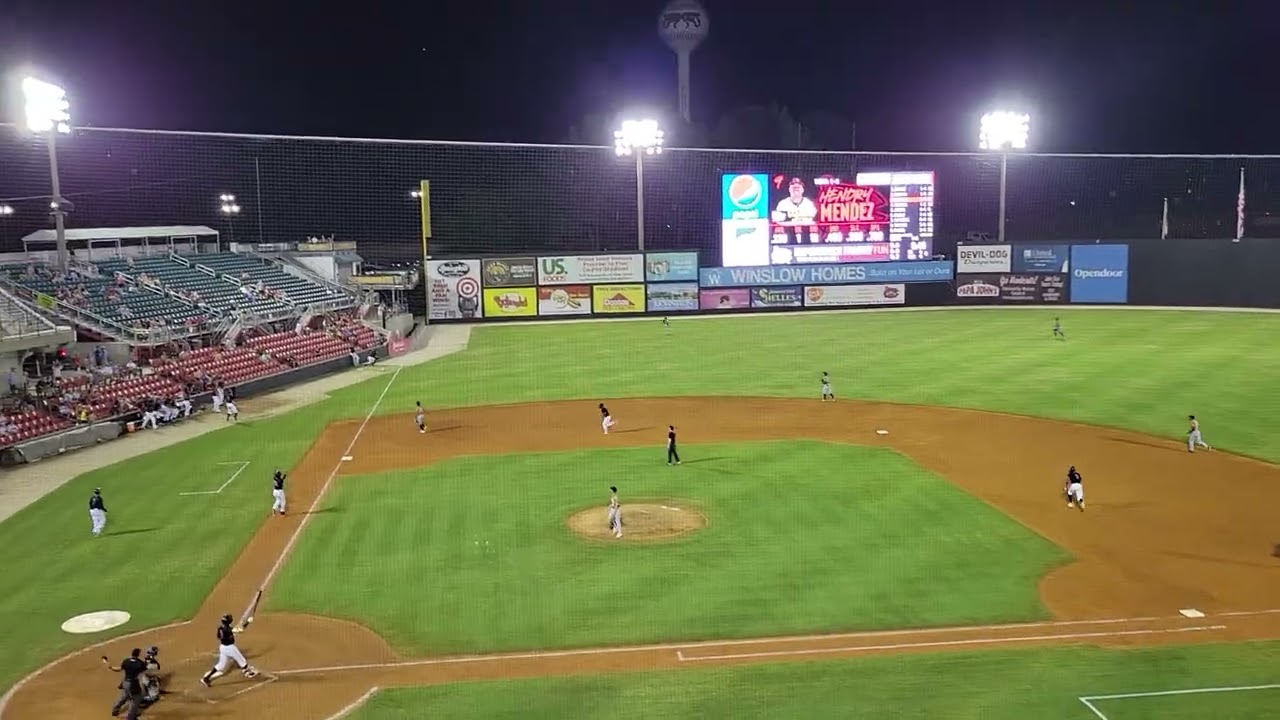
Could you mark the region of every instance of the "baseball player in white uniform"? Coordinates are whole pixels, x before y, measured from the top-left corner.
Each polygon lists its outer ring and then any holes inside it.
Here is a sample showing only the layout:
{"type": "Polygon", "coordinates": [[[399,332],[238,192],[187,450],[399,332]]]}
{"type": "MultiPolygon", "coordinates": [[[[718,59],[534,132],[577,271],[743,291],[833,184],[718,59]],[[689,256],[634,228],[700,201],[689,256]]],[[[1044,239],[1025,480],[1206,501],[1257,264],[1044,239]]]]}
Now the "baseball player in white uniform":
{"type": "Polygon", "coordinates": [[[276,470],[273,476],[273,498],[274,500],[272,510],[273,514],[285,515],[286,510],[286,500],[284,486],[286,474],[279,470],[276,470]]]}
{"type": "Polygon", "coordinates": [[[217,633],[219,644],[219,656],[215,666],[203,675],[200,682],[207,687],[211,685],[212,681],[222,676],[233,661],[239,667],[246,678],[257,677],[258,671],[251,665],[247,661],[236,645],[236,635],[242,632],[243,628],[232,628],[232,615],[227,614],[222,617],[217,633]]]}
{"type": "Polygon", "coordinates": [[[1203,441],[1198,421],[1193,414],[1188,416],[1190,426],[1188,433],[1188,451],[1194,453],[1198,446],[1207,450],[1211,450],[1211,448],[1207,443],[1203,441]]]}
{"type": "Polygon", "coordinates": [[[100,488],[95,488],[89,502],[89,513],[91,520],[91,531],[94,536],[100,536],[104,530],[107,522],[107,513],[104,502],[101,496],[100,488]]]}
{"type": "Polygon", "coordinates": [[[1076,470],[1075,466],[1071,466],[1067,474],[1066,487],[1067,507],[1072,508],[1078,506],[1079,510],[1084,511],[1085,507],[1084,495],[1081,474],[1076,470]]]}
{"type": "Polygon", "coordinates": [[[610,487],[611,494],[608,509],[608,520],[609,528],[613,533],[615,538],[622,538],[623,536],[620,502],[617,493],[617,488],[613,486],[610,487]]]}
{"type": "Polygon", "coordinates": [[[821,378],[822,402],[830,401],[834,402],[835,399],[828,373],[824,371],[821,378]]]}
{"type": "Polygon", "coordinates": [[[238,421],[238,409],[234,400],[227,399],[226,404],[226,417],[227,421],[238,421]]]}
{"type": "Polygon", "coordinates": [[[425,418],[425,410],[419,400],[416,404],[415,415],[415,423],[417,426],[420,434],[425,433],[427,429],[425,418]]]}

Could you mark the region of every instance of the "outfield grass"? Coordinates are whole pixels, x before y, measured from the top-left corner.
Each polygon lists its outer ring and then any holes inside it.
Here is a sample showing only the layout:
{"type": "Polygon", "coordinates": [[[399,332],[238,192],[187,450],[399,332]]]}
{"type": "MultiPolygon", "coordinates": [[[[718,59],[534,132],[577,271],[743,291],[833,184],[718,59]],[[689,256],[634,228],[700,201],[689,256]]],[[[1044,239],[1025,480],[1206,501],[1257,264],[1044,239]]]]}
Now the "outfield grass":
{"type": "MultiPolygon", "coordinates": [[[[1207,440],[1217,447],[1280,462],[1280,416],[1269,399],[1280,384],[1280,316],[1265,314],[1068,309],[755,316],[674,321],[673,333],[664,335],[658,321],[481,327],[466,351],[402,373],[381,412],[404,412],[419,398],[430,407],[569,398],[695,394],[814,395],[820,370],[831,371],[840,396],[994,409],[1132,428],[1172,438],[1181,432],[1187,412],[1201,416],[1207,440]],[[1063,316],[1068,342],[1053,342],[1049,331],[1054,313],[1063,316]]],[[[66,651],[107,637],[67,636],[57,627],[68,616],[88,610],[115,608],[130,610],[136,620],[114,634],[190,615],[261,521],[263,469],[292,466],[328,421],[366,414],[389,376],[379,378],[335,393],[331,399],[282,417],[248,422],[80,477],[0,525],[6,572],[0,576],[0,622],[9,652],[0,655],[0,689],[66,651]],[[113,530],[155,528],[152,532],[89,538],[86,499],[96,484],[106,492],[113,530]],[[216,488],[222,460],[252,460],[247,474],[215,499],[178,498],[178,490],[216,488]]]]}
{"type": "MultiPolygon", "coordinates": [[[[951,720],[1099,720],[1078,700],[1079,696],[1216,686],[1280,683],[1280,642],[1133,650],[1074,648],[894,656],[719,668],[461,684],[384,691],[375,695],[351,720],[408,720],[426,717],[527,720],[572,718],[610,720],[653,718],[780,718],[831,719],[944,718],[951,720]]],[[[1209,696],[1102,701],[1097,704],[1109,720],[1153,720],[1160,718],[1255,720],[1280,717],[1276,692],[1241,692],[1209,696]]]]}
{"type": "Polygon", "coordinates": [[[940,625],[961,625],[1045,618],[1036,583],[1047,570],[1070,559],[1066,553],[984,503],[890,450],[823,443],[779,442],[689,446],[687,457],[710,459],[669,468],[651,448],[464,458],[423,469],[344,479],[327,501],[341,512],[317,514],[269,596],[269,608],[357,619],[409,653],[476,652],[940,625]],[[623,500],[640,497],[691,500],[709,519],[708,527],[673,543],[649,546],[585,542],[565,528],[566,517],[585,506],[603,509],[611,481],[621,485],[623,500]]]}

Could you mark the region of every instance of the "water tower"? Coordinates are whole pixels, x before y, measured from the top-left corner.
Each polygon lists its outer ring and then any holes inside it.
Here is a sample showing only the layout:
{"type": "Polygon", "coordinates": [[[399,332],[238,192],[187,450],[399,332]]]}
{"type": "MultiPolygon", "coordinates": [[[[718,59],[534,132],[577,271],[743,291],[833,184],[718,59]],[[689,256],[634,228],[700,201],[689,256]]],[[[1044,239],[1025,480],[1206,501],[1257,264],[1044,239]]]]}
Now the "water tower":
{"type": "Polygon", "coordinates": [[[678,61],[678,94],[679,112],[686,122],[691,122],[690,79],[690,57],[692,53],[709,34],[709,16],[703,7],[695,0],[672,0],[660,14],[658,27],[660,36],[677,55],[678,61]]]}

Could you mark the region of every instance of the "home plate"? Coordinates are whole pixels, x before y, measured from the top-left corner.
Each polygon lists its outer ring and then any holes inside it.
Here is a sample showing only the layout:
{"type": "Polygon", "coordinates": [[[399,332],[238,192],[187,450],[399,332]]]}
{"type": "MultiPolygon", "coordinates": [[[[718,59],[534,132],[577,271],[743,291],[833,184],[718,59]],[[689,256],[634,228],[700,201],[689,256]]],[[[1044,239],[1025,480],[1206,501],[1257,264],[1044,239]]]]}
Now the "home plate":
{"type": "Polygon", "coordinates": [[[1201,618],[1205,617],[1205,613],[1195,609],[1182,609],[1178,612],[1185,617],[1190,618],[1201,618]]]}
{"type": "Polygon", "coordinates": [[[887,435],[889,434],[887,430],[882,429],[878,429],[877,431],[876,429],[876,434],[881,435],[887,435]]]}
{"type": "Polygon", "coordinates": [[[353,456],[347,455],[344,456],[340,459],[344,462],[351,461],[354,459],[353,456]]]}

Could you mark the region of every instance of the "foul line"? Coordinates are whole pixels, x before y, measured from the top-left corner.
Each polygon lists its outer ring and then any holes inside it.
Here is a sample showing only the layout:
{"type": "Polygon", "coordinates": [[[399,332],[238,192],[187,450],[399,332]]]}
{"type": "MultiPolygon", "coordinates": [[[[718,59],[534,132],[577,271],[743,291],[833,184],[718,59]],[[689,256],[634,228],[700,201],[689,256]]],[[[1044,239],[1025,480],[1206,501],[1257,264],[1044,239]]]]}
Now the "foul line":
{"type": "Polygon", "coordinates": [[[339,720],[353,712],[369,700],[375,694],[381,690],[378,686],[374,686],[355,701],[346,706],[333,715],[329,716],[326,720],[339,720]]]}
{"type": "Polygon", "coordinates": [[[328,476],[306,513],[265,577],[259,585],[259,590],[265,590],[281,567],[334,480],[343,466],[342,457],[350,456],[353,449],[404,367],[397,368],[358,427],[351,440],[328,476]]]}
{"type": "Polygon", "coordinates": [[[245,470],[250,463],[249,461],[232,461],[216,463],[220,466],[231,465],[238,465],[240,466],[230,477],[225,483],[216,490],[210,491],[198,491],[182,492],[178,494],[181,496],[189,496],[212,495],[220,494],[227,487],[245,470]]]}
{"type": "MultiPolygon", "coordinates": [[[[820,635],[768,637],[719,641],[715,640],[681,643],[670,643],[609,647],[471,655],[399,661],[274,670],[274,674],[284,676],[367,670],[374,670],[428,666],[596,656],[630,653],[676,651],[677,659],[685,662],[726,658],[768,656],[774,653],[748,653],[733,655],[683,657],[683,651],[709,648],[773,644],[868,637],[886,637],[965,632],[985,632],[1015,629],[1132,623],[1163,620],[1176,621],[1178,617],[1155,618],[1108,619],[1089,621],[1053,621],[1038,623],[896,630],[820,635]]],[[[1046,635],[1041,637],[980,638],[937,642],[928,641],[879,646],[857,646],[817,650],[803,648],[780,653],[798,655],[841,650],[865,650],[1011,642],[1025,642],[1037,639],[1064,639],[1198,631],[1224,629],[1222,625],[1158,629],[1046,635]]]]}
{"type": "Polygon", "coordinates": [[[1280,689],[1280,684],[1270,684],[1266,685],[1238,686],[1193,688],[1176,690],[1101,695],[1083,696],[1077,699],[1101,720],[1109,720],[1107,716],[1094,705],[1095,701],[1164,697],[1219,693],[1252,691],[1280,689]]]}
{"type": "Polygon", "coordinates": [[[980,638],[960,640],[918,642],[862,646],[849,646],[829,648],[816,648],[715,655],[686,656],[681,652],[677,652],[677,659],[681,662],[715,661],[856,652],[961,646],[968,646],[1098,638],[1210,631],[1227,629],[1225,625],[1212,625],[1170,629],[1159,629],[1082,633],[1073,633],[1001,638],[980,638]]]}

